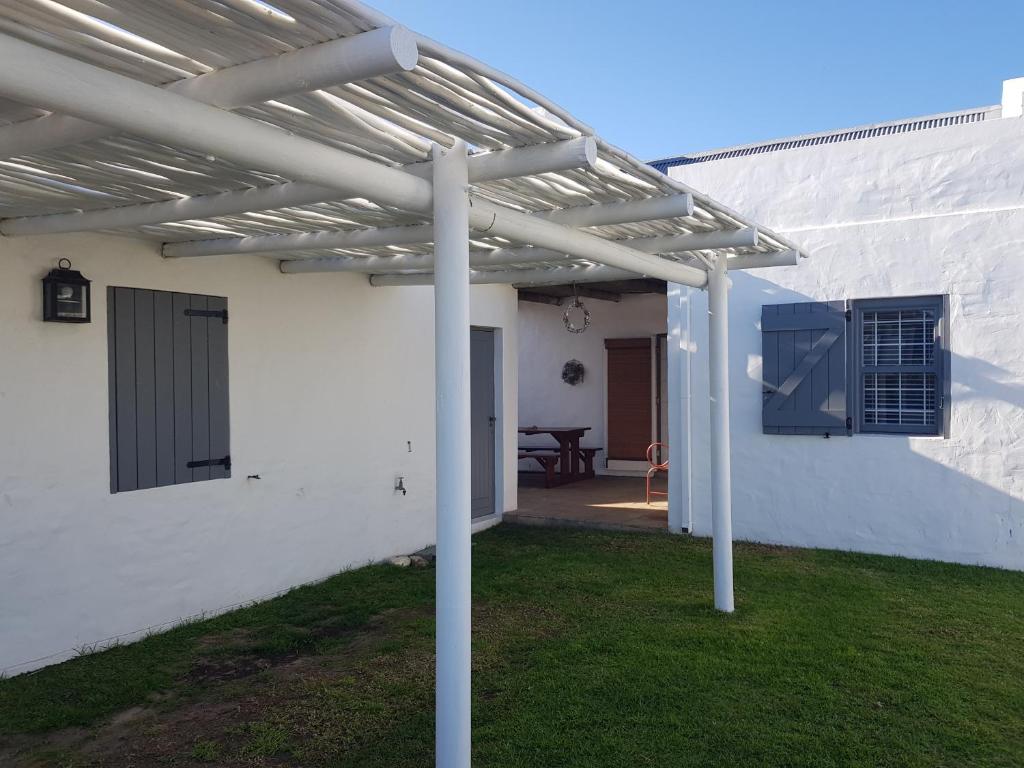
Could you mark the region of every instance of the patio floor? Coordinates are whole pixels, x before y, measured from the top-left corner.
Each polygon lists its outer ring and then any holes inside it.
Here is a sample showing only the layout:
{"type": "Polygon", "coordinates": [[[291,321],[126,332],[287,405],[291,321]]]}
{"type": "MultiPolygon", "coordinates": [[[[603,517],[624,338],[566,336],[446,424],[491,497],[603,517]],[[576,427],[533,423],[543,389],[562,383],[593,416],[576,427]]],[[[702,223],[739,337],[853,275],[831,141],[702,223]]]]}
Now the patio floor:
{"type": "MultiPolygon", "coordinates": [[[[518,511],[503,515],[505,522],[614,530],[667,531],[667,502],[664,497],[658,497],[649,505],[645,503],[645,479],[641,477],[625,477],[603,476],[549,489],[540,486],[534,477],[527,475],[520,478],[518,511]]],[[[654,480],[653,489],[662,492],[666,491],[666,478],[662,473],[654,480]]]]}

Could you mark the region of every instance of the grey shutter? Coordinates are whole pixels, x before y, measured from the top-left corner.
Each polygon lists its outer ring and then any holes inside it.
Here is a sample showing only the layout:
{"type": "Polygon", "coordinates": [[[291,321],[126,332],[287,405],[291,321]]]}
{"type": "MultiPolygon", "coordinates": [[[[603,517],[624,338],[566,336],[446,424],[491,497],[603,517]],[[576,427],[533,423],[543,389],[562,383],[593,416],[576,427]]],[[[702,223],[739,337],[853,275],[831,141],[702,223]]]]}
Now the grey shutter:
{"type": "Polygon", "coordinates": [[[129,288],[108,289],[111,492],[150,488],[197,480],[230,477],[226,299],[129,288]]]}
{"type": "Polygon", "coordinates": [[[811,302],[762,306],[763,407],[763,431],[768,434],[850,434],[847,418],[847,315],[845,302],[811,302]]]}

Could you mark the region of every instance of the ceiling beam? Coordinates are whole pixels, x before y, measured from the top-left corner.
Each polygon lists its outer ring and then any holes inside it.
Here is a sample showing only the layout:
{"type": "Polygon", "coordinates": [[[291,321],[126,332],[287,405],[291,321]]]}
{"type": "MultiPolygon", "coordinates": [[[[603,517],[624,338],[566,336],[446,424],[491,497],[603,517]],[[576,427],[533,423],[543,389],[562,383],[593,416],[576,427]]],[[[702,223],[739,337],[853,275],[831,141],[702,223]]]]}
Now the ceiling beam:
{"type": "MultiPolygon", "coordinates": [[[[237,238],[218,238],[164,244],[163,256],[173,258],[229,254],[284,253],[295,251],[430,243],[433,239],[433,227],[429,224],[404,227],[249,236],[237,238]]],[[[727,247],[739,247],[757,245],[757,229],[749,228],[731,231],[662,236],[611,241],[648,253],[671,252],[727,247]]],[[[672,202],[667,206],[662,204],[663,197],[628,203],[617,203],[589,206],[589,221],[601,220],[605,209],[610,209],[604,220],[613,222],[625,209],[635,213],[645,207],[637,203],[650,203],[651,209],[659,211],[679,209],[682,202],[676,198],[689,195],[664,198],[672,202]]],[[[501,249],[495,256],[500,254],[505,263],[522,263],[556,261],[568,258],[566,254],[529,247],[514,249],[501,249]]],[[[561,225],[576,227],[581,207],[530,215],[561,225]]],[[[4,224],[0,224],[0,232],[10,235],[4,224]]]]}
{"type": "MultiPolygon", "coordinates": [[[[278,56],[246,63],[173,82],[163,87],[167,90],[207,104],[229,109],[383,75],[412,70],[417,64],[419,54],[415,35],[402,27],[390,26],[296,50],[278,56]]],[[[0,127],[0,157],[19,156],[115,135],[119,129],[104,122],[94,122],[67,114],[54,113],[49,115],[0,127]]]]}
{"type": "MultiPolygon", "coordinates": [[[[47,234],[131,228],[194,219],[206,219],[255,211],[292,207],[339,199],[338,192],[333,188],[302,182],[288,182],[282,184],[167,201],[127,205],[89,211],[0,219],[0,234],[11,236],[47,234]]],[[[470,181],[476,183],[574,169],[593,169],[596,164],[596,143],[593,137],[580,137],[568,140],[476,154],[468,158],[470,181]]],[[[189,241],[166,246],[163,254],[170,257],[212,255],[226,253],[262,253],[313,248],[345,247],[345,238],[351,231],[313,232],[307,238],[313,241],[334,242],[343,244],[304,245],[305,234],[290,236],[274,235],[189,241]]],[[[430,180],[432,164],[428,161],[403,167],[409,174],[430,180]]],[[[432,229],[421,230],[423,240],[411,241],[401,232],[397,242],[388,243],[386,233],[376,244],[405,244],[412,242],[432,242],[432,229]]],[[[353,231],[356,240],[373,230],[353,231]]]]}
{"type": "MultiPolygon", "coordinates": [[[[573,266],[539,269],[487,271],[474,270],[470,274],[470,284],[506,284],[521,287],[596,282],[635,279],[636,274],[629,271],[601,265],[573,266]]],[[[434,273],[420,274],[374,274],[369,277],[370,284],[376,287],[433,285],[434,273]]]]}
{"type": "Polygon", "coordinates": [[[533,292],[521,289],[518,293],[518,300],[555,306],[561,306],[561,298],[541,293],[533,292]]]}
{"type": "MultiPolygon", "coordinates": [[[[158,88],[48,50],[7,35],[0,35],[0,71],[9,74],[0,80],[0,95],[51,111],[72,114],[88,120],[106,122],[112,127],[169,145],[205,152],[248,167],[257,167],[295,179],[334,188],[343,195],[367,198],[398,209],[431,215],[433,199],[432,183],[410,174],[158,88]]],[[[474,196],[470,212],[470,228],[496,236],[544,247],[620,269],[699,288],[707,285],[707,275],[703,270],[670,261],[504,207],[474,196]]]]}

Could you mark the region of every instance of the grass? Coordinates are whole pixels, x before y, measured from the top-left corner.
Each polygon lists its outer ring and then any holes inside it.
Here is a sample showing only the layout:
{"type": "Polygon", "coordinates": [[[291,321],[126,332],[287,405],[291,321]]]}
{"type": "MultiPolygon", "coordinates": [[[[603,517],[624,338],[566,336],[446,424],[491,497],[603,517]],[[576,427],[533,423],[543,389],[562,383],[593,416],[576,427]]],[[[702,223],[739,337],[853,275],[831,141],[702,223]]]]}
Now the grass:
{"type": "MultiPolygon", "coordinates": [[[[532,766],[1014,766],[1024,762],[1024,574],[892,558],[747,545],[736,547],[737,612],[729,617],[712,611],[710,548],[705,541],[663,536],[504,527],[474,537],[474,766],[532,766]]],[[[265,603],[0,683],[0,764],[55,766],[159,765],[431,766],[433,741],[433,570],[376,566],[346,573],[265,603]]]]}

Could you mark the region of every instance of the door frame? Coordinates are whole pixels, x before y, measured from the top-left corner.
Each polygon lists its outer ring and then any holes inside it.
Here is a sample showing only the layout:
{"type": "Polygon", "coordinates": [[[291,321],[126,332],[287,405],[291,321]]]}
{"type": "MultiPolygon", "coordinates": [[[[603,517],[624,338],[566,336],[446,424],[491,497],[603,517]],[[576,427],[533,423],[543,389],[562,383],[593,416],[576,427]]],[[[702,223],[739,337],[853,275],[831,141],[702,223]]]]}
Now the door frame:
{"type": "Polygon", "coordinates": [[[505,488],[505,435],[507,426],[504,414],[504,341],[502,328],[476,324],[471,324],[470,330],[487,331],[493,334],[493,372],[495,423],[494,436],[494,497],[492,501],[494,510],[492,514],[471,520],[471,531],[474,533],[497,524],[503,520],[505,488]]]}

